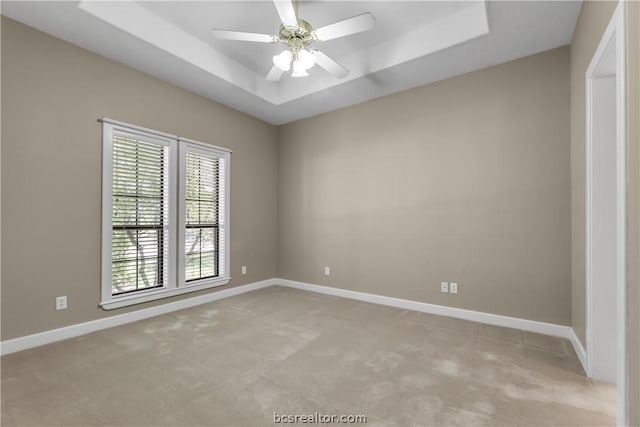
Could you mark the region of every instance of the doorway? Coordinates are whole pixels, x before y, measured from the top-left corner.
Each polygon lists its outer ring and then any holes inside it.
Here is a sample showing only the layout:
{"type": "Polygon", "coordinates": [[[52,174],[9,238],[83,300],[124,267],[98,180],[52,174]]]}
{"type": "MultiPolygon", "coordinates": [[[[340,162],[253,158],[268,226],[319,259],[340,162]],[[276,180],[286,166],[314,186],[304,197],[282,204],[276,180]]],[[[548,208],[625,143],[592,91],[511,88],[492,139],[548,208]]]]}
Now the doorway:
{"type": "Polygon", "coordinates": [[[615,384],[617,392],[617,425],[627,425],[626,315],[626,229],[625,225],[626,157],[626,128],[624,3],[620,2],[586,72],[587,118],[586,140],[587,210],[586,250],[587,314],[587,375],[594,379],[615,384]]]}

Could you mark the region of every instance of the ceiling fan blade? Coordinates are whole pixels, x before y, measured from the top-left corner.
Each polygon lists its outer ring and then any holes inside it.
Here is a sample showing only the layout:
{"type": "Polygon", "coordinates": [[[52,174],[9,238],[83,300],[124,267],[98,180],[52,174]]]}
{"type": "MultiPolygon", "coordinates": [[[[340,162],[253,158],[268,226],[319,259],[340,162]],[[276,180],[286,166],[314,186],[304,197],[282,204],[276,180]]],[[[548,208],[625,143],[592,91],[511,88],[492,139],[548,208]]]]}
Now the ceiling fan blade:
{"type": "Polygon", "coordinates": [[[318,28],[315,31],[316,38],[321,41],[325,41],[369,30],[373,28],[375,24],[375,18],[369,13],[365,13],[360,15],[344,20],[318,28]]]}
{"type": "Polygon", "coordinates": [[[274,0],[274,4],[276,8],[282,23],[286,27],[297,27],[298,25],[296,14],[291,0],[274,0]]]}
{"type": "Polygon", "coordinates": [[[213,29],[213,34],[216,38],[221,39],[227,40],[246,41],[250,42],[273,43],[278,41],[277,37],[271,35],[254,33],[234,31],[215,29],[213,29]]]}
{"type": "Polygon", "coordinates": [[[283,71],[274,65],[266,77],[266,80],[271,82],[275,82],[279,80],[285,72],[283,71]]]}
{"type": "Polygon", "coordinates": [[[335,77],[339,79],[343,78],[347,76],[350,70],[348,70],[325,54],[318,50],[313,49],[312,52],[316,58],[316,64],[331,74],[335,77]]]}

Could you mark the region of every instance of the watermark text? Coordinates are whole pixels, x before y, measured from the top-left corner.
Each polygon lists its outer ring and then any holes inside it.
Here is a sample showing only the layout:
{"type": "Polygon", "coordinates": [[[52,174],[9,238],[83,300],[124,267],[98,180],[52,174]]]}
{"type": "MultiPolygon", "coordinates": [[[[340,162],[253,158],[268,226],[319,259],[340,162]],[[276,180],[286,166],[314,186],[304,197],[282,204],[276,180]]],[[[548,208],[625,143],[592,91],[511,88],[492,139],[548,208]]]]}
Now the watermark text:
{"type": "Polygon", "coordinates": [[[274,424],[363,424],[367,423],[367,417],[364,415],[359,415],[347,414],[343,415],[329,414],[324,414],[317,412],[310,414],[281,414],[274,412],[273,420],[274,424]]]}

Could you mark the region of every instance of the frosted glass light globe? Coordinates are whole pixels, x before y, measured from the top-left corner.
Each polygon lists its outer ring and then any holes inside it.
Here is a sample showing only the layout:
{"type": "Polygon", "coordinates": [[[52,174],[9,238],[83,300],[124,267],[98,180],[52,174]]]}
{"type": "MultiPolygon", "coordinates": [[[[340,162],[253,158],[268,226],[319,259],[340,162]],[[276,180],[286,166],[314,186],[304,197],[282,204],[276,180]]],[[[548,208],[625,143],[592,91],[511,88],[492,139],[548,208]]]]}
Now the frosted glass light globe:
{"type": "Polygon", "coordinates": [[[289,50],[286,50],[277,55],[273,56],[273,62],[276,67],[285,72],[290,70],[291,66],[292,54],[289,50]]]}
{"type": "Polygon", "coordinates": [[[300,60],[299,59],[294,61],[293,66],[293,73],[290,75],[293,77],[305,77],[309,75],[300,60]]]}
{"type": "Polygon", "coordinates": [[[314,66],[316,62],[316,58],[314,54],[310,53],[307,49],[302,49],[298,54],[298,59],[305,70],[308,70],[314,66]]]}

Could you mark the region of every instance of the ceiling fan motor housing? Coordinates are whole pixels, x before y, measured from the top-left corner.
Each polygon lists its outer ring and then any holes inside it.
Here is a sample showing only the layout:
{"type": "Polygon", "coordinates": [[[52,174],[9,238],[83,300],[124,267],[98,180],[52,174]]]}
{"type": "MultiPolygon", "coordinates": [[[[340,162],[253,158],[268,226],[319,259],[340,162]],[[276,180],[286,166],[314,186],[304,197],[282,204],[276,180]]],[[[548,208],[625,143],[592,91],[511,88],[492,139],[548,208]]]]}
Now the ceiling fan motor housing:
{"type": "Polygon", "coordinates": [[[298,19],[298,27],[292,27],[280,25],[279,33],[280,41],[288,45],[291,50],[295,53],[311,44],[315,39],[313,32],[313,28],[310,23],[304,20],[298,19]]]}

